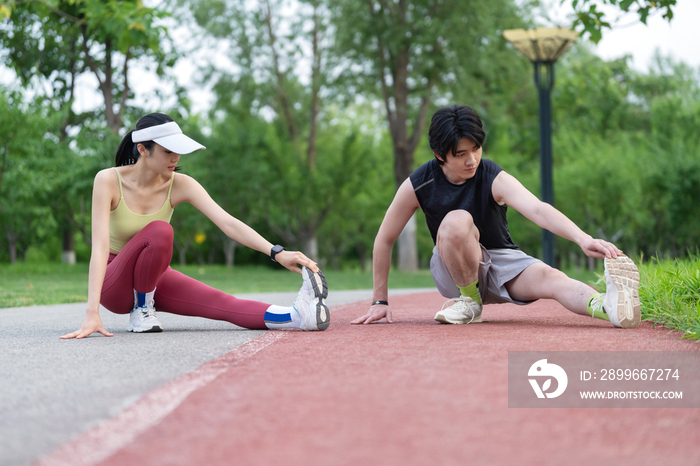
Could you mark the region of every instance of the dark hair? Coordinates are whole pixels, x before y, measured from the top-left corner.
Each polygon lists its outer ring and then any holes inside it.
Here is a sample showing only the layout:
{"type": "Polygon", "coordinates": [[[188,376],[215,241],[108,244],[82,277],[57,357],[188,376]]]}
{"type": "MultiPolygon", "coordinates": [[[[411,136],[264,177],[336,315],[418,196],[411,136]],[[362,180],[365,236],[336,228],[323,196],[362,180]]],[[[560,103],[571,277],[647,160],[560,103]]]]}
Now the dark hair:
{"type": "MultiPolygon", "coordinates": [[[[484,131],[482,122],[479,116],[472,108],[466,106],[453,105],[453,106],[440,108],[433,115],[429,129],[429,142],[431,150],[445,161],[447,156],[450,152],[454,155],[462,138],[468,139],[474,142],[477,148],[482,147],[486,139],[486,132],[484,131]]],[[[444,163],[438,158],[439,165],[444,163]]]]}
{"type": "Polygon", "coordinates": [[[152,141],[146,141],[135,144],[132,140],[132,135],[133,131],[155,126],[174,121],[172,118],[165,114],[159,113],[152,113],[141,118],[137,123],[135,130],[129,131],[124,137],[117,150],[115,162],[117,166],[131,165],[136,163],[140,155],[137,148],[137,144],[142,144],[150,153],[155,143],[152,141]]]}

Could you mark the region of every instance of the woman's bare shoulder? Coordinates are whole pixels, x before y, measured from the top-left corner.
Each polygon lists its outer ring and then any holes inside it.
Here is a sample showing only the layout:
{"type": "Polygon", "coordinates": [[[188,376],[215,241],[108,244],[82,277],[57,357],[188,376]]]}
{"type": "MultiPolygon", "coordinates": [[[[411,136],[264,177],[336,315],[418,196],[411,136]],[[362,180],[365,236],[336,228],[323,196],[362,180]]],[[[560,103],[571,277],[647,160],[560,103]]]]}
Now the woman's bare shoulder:
{"type": "Polygon", "coordinates": [[[96,180],[105,181],[111,179],[117,179],[117,168],[115,167],[109,167],[111,168],[106,168],[101,170],[96,174],[95,179],[96,180]]]}
{"type": "Polygon", "coordinates": [[[174,173],[173,190],[188,191],[192,189],[201,189],[200,183],[194,178],[188,175],[180,173],[174,173]]]}

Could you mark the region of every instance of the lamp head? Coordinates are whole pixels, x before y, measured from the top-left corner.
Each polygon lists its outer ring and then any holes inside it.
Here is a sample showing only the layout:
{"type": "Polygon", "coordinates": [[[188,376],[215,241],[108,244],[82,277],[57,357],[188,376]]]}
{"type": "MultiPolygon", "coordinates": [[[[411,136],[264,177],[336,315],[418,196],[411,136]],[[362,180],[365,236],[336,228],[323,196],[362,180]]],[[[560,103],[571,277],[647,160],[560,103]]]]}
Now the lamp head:
{"type": "Polygon", "coordinates": [[[578,35],[576,31],[564,28],[537,28],[533,30],[516,29],[503,31],[504,37],[511,43],[532,62],[544,62],[553,63],[571,48],[578,35]]]}

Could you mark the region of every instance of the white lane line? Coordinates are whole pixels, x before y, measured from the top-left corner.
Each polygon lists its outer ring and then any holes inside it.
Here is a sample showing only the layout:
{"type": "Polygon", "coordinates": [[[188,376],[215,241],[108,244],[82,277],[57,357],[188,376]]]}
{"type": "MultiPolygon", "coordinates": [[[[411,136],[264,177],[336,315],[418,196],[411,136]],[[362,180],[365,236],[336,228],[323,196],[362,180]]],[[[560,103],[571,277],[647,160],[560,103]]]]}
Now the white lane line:
{"type": "Polygon", "coordinates": [[[225,372],[286,335],[286,332],[268,331],[263,335],[244,344],[226,354],[203,365],[193,371],[149,392],[133,405],[121,413],[93,427],[34,463],[35,466],[91,466],[106,459],[130,443],[140,434],[158,423],[181,404],[193,391],[205,386],[225,372]]]}

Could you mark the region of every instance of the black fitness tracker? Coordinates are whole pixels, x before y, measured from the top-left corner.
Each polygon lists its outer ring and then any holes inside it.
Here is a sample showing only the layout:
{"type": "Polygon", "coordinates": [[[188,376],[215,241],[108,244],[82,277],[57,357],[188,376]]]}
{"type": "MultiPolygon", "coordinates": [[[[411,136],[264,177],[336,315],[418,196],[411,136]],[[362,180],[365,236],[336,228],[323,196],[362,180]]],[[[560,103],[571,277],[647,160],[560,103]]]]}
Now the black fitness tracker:
{"type": "Polygon", "coordinates": [[[276,254],[277,254],[285,250],[286,249],[282,246],[280,245],[276,245],[272,247],[270,256],[272,261],[277,262],[275,258],[276,254]]]}
{"type": "Polygon", "coordinates": [[[377,305],[383,305],[387,306],[389,305],[388,301],[382,300],[376,300],[372,302],[372,306],[377,305]]]}

